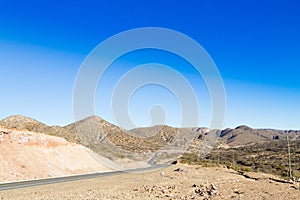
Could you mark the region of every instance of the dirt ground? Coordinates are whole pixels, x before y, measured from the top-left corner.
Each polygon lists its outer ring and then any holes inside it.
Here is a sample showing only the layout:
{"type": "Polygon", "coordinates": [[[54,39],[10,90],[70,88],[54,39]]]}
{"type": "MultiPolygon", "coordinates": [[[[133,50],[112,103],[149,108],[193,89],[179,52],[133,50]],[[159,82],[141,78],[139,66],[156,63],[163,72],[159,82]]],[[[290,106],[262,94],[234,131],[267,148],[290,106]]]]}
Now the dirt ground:
{"type": "Polygon", "coordinates": [[[61,183],[10,190],[0,192],[0,199],[26,199],[30,200],[35,199],[126,199],[223,199],[258,199],[287,200],[300,199],[300,190],[299,183],[290,184],[281,182],[282,180],[271,175],[256,173],[248,173],[241,175],[234,171],[224,168],[205,168],[198,166],[189,166],[181,164],[150,172],[124,174],[85,180],[61,183]]]}

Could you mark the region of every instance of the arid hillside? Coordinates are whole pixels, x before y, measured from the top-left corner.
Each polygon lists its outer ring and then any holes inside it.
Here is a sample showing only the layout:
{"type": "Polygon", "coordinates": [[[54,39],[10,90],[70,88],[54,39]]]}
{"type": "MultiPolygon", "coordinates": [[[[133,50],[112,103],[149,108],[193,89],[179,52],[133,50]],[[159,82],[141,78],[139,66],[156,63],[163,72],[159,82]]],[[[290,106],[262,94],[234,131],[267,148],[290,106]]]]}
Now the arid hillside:
{"type": "Polygon", "coordinates": [[[67,129],[64,128],[59,126],[49,126],[36,120],[29,117],[24,116],[20,115],[15,115],[8,117],[0,121],[0,126],[13,129],[29,131],[35,132],[42,133],[49,135],[57,136],[65,138],[67,141],[72,142],[80,143],[80,138],[75,134],[67,129]]]}
{"type": "Polygon", "coordinates": [[[176,128],[168,126],[159,126],[139,128],[131,130],[125,130],[106,121],[97,116],[92,116],[63,127],[57,126],[49,126],[30,118],[18,115],[6,118],[0,121],[0,125],[11,128],[30,131],[41,132],[48,135],[58,136],[64,138],[69,142],[80,144],[90,149],[96,153],[117,165],[119,169],[131,168],[137,166],[141,167],[160,162],[171,162],[175,160],[179,160],[186,163],[209,165],[222,164],[237,170],[258,171],[275,174],[286,177],[288,168],[287,157],[287,136],[290,141],[291,149],[292,168],[296,177],[299,177],[300,169],[299,153],[300,131],[294,130],[254,129],[247,126],[240,126],[234,129],[216,130],[211,130],[207,128],[176,128]],[[181,155],[185,153],[183,157],[181,155]]]}
{"type": "Polygon", "coordinates": [[[62,138],[29,131],[21,131],[10,129],[0,127],[0,182],[35,179],[53,177],[71,175],[75,174],[108,171],[112,170],[103,163],[107,161],[84,146],[69,142],[62,138]]]}
{"type": "MultiPolygon", "coordinates": [[[[198,135],[202,133],[199,128],[193,129],[180,129],[167,126],[160,126],[128,131],[109,123],[97,116],[92,116],[63,127],[55,126],[48,126],[33,119],[23,116],[15,115],[0,121],[0,125],[9,128],[13,128],[21,130],[33,131],[65,138],[68,142],[76,142],[77,144],[81,144],[91,149],[95,152],[114,161],[122,160],[119,162],[123,163],[125,157],[130,162],[142,161],[146,163],[151,157],[155,151],[160,150],[164,152],[171,149],[182,149],[180,153],[188,147],[189,143],[185,142],[195,139],[194,146],[202,141],[198,139],[198,135]]],[[[166,158],[165,153],[164,154],[161,159],[166,158]]]]}
{"type": "Polygon", "coordinates": [[[262,129],[253,129],[247,126],[239,126],[238,128],[232,129],[228,128],[228,129],[222,131],[220,135],[220,139],[222,143],[226,144],[230,147],[236,147],[247,146],[255,144],[263,143],[273,141],[286,141],[286,136],[288,135],[290,140],[300,140],[300,131],[294,130],[288,130],[290,131],[284,130],[262,129]]]}
{"type": "MultiPolygon", "coordinates": [[[[216,131],[205,128],[176,128],[168,126],[159,126],[139,128],[127,131],[104,120],[97,116],[92,116],[71,124],[67,125],[63,127],[59,126],[49,126],[31,118],[19,115],[13,115],[0,121],[0,126],[21,130],[33,131],[65,138],[68,142],[75,142],[90,147],[95,151],[99,151],[96,146],[106,140],[119,147],[124,150],[136,152],[150,152],[158,149],[175,139],[176,134],[183,133],[192,135],[196,140],[203,141],[209,135],[216,131]]],[[[272,141],[285,141],[288,134],[290,140],[300,140],[300,131],[294,130],[253,129],[247,126],[240,126],[234,129],[230,129],[230,128],[220,131],[216,140],[218,145],[225,147],[238,147],[245,146],[272,141]]]]}

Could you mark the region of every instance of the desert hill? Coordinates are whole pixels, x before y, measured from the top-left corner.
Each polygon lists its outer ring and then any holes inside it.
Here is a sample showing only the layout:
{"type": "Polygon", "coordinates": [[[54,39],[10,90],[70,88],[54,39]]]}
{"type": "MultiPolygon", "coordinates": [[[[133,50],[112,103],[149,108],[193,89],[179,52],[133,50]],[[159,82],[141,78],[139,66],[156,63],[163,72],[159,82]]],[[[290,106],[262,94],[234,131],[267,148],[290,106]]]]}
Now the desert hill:
{"type": "Polygon", "coordinates": [[[180,129],[167,126],[160,126],[136,129],[135,130],[127,131],[104,120],[97,116],[92,116],[63,127],[57,126],[49,126],[30,118],[18,115],[14,115],[0,121],[0,125],[9,128],[14,128],[19,130],[23,130],[39,132],[50,135],[62,137],[71,142],[75,142],[83,145],[91,149],[95,152],[112,160],[117,160],[121,158],[127,158],[130,160],[144,160],[145,162],[150,158],[154,151],[166,148],[186,148],[187,144],[182,141],[192,139],[188,137],[196,137],[199,131],[198,129],[180,129]]]}
{"type": "MultiPolygon", "coordinates": [[[[108,140],[107,135],[109,134],[122,135],[126,135],[121,133],[125,131],[124,130],[114,125],[109,123],[97,116],[92,116],[79,121],[68,125],[63,127],[59,126],[48,126],[45,124],[31,118],[19,115],[14,115],[4,119],[0,121],[0,125],[7,128],[26,131],[32,131],[42,133],[49,135],[61,137],[65,139],[70,142],[74,143],[81,144],[89,148],[95,152],[108,158],[112,160],[115,160],[119,158],[129,157],[128,152],[118,148],[115,144],[108,140]]],[[[118,139],[122,136],[117,136],[118,139]]]]}
{"type": "Polygon", "coordinates": [[[41,133],[65,138],[67,141],[72,142],[80,143],[80,138],[73,132],[67,131],[69,130],[59,126],[49,126],[36,120],[29,117],[24,116],[20,115],[15,115],[8,117],[0,121],[0,126],[1,126],[12,129],[29,131],[41,133]]]}
{"type": "Polygon", "coordinates": [[[0,182],[35,179],[71,175],[75,174],[108,171],[113,170],[106,166],[108,160],[96,154],[84,146],[69,142],[62,138],[29,131],[17,131],[17,130],[0,127],[0,182]]]}
{"type": "Polygon", "coordinates": [[[297,155],[300,143],[300,131],[290,131],[267,129],[253,129],[245,125],[232,129],[229,128],[221,131],[204,128],[175,128],[168,126],[159,126],[139,128],[127,131],[104,120],[97,116],[92,116],[63,127],[57,126],[48,126],[36,120],[22,116],[16,115],[0,121],[0,125],[10,128],[33,131],[64,138],[69,142],[71,142],[83,145],[98,154],[113,161],[120,168],[125,162],[124,169],[127,164],[140,162],[141,166],[162,161],[168,162],[178,158],[185,153],[181,160],[188,163],[195,163],[208,162],[219,163],[236,168],[236,166],[250,170],[257,170],[274,173],[275,172],[279,175],[286,175],[287,165],[287,150],[286,137],[288,134],[292,147],[292,159],[296,174],[300,174],[300,168],[297,163],[299,159],[297,155]],[[272,162],[277,159],[277,163],[272,162]]]}
{"type": "Polygon", "coordinates": [[[291,130],[287,131],[280,130],[266,129],[253,129],[247,126],[243,125],[238,127],[234,129],[229,129],[231,128],[226,129],[221,132],[220,137],[221,141],[231,147],[237,147],[251,145],[266,142],[278,140],[286,140],[286,136],[288,135],[290,140],[300,140],[300,131],[295,131],[291,130]]]}
{"type": "MultiPolygon", "coordinates": [[[[202,140],[214,131],[206,128],[176,128],[164,125],[164,126],[145,127],[133,129],[128,131],[123,129],[108,122],[97,116],[92,116],[63,127],[59,126],[49,126],[31,118],[19,115],[13,115],[0,121],[0,126],[20,130],[24,130],[43,133],[56,136],[62,137],[70,142],[74,142],[82,144],[86,146],[94,146],[105,140],[110,142],[113,144],[129,151],[139,152],[144,151],[154,151],[166,145],[166,143],[171,142],[178,133],[183,131],[194,136],[197,140],[202,140]]],[[[233,129],[228,128],[219,132],[218,144],[230,147],[237,147],[251,145],[266,142],[273,140],[286,140],[286,136],[288,135],[290,140],[300,140],[300,131],[286,130],[260,129],[253,129],[244,125],[233,129]]]]}
{"type": "Polygon", "coordinates": [[[0,125],[3,126],[14,129],[21,130],[26,130],[36,132],[45,132],[49,127],[49,126],[29,117],[18,115],[15,115],[8,117],[0,121],[0,125]]]}

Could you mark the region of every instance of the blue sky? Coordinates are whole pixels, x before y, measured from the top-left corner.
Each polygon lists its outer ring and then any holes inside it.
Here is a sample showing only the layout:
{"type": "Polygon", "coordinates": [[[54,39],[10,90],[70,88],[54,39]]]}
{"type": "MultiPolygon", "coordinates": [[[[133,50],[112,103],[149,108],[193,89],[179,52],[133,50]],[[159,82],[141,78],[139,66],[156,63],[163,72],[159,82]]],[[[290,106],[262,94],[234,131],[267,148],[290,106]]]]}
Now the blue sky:
{"type": "MultiPolygon", "coordinates": [[[[226,117],[224,127],[233,127],[243,124],[258,128],[265,127],[285,129],[300,129],[300,108],[299,104],[300,94],[300,22],[300,4],[298,0],[275,1],[200,1],[169,1],[74,1],[0,1],[0,58],[1,82],[0,86],[1,96],[0,103],[1,107],[0,119],[13,114],[20,114],[32,117],[48,124],[54,124],[65,125],[73,121],[72,101],[73,85],[80,66],[84,59],[95,46],[110,36],[129,29],[141,27],[164,27],[179,31],[193,38],[203,46],[214,60],[223,78],[227,97],[226,117]]],[[[178,108],[174,96],[169,95],[167,91],[155,86],[144,87],[144,92],[137,92],[130,103],[130,113],[139,125],[147,125],[147,113],[143,114],[151,104],[164,104],[170,110],[178,108]],[[144,99],[148,102],[146,106],[139,103],[144,99]],[[161,94],[156,99],[154,93],[161,94]]],[[[116,64],[121,67],[112,68],[112,72],[106,74],[107,86],[107,92],[112,86],[115,74],[121,73],[123,69],[130,67],[134,64],[147,61],[147,51],[142,56],[138,53],[119,60],[116,64]]],[[[199,93],[202,126],[209,126],[210,110],[209,98],[202,81],[196,78],[191,84],[199,93]]],[[[113,122],[112,116],[105,105],[109,103],[101,94],[99,89],[96,96],[96,113],[107,120],[113,122]]],[[[179,120],[176,113],[172,111],[167,123],[176,126],[179,120]]],[[[157,56],[158,61],[165,62],[171,58],[162,53],[157,56]]],[[[181,73],[188,77],[194,76],[192,71],[181,69],[181,73]]],[[[156,55],[154,51],[149,55],[156,55]]],[[[167,64],[173,65],[171,61],[167,64]]]]}

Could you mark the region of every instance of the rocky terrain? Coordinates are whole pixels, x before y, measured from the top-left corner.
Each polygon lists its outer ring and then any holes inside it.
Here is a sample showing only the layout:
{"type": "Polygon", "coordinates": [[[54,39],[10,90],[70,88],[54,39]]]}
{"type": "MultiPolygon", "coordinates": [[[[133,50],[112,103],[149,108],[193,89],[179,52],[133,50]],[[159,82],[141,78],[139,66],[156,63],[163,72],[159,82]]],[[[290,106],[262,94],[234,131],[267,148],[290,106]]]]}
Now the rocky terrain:
{"type": "Polygon", "coordinates": [[[81,145],[69,142],[62,138],[29,131],[21,131],[10,129],[0,127],[0,182],[5,182],[21,180],[27,180],[43,178],[54,177],[78,174],[106,171],[111,171],[110,168],[103,164],[103,162],[107,163],[104,158],[96,154],[89,149],[81,145]]]}
{"type": "Polygon", "coordinates": [[[61,137],[66,139],[67,141],[72,142],[80,143],[80,138],[73,132],[67,131],[69,130],[59,126],[49,126],[36,120],[29,117],[18,115],[15,115],[8,117],[0,121],[0,126],[2,126],[8,128],[19,130],[23,130],[35,132],[42,133],[49,135],[51,135],[61,137]]]}
{"type": "Polygon", "coordinates": [[[139,199],[143,200],[147,199],[186,200],[190,199],[201,200],[209,199],[216,200],[238,199],[253,200],[262,199],[285,200],[298,200],[300,196],[299,183],[289,183],[275,176],[266,174],[249,172],[239,173],[233,170],[221,167],[215,168],[211,168],[201,167],[197,165],[185,165],[179,164],[157,171],[138,173],[133,173],[69,182],[25,188],[16,190],[0,191],[0,199],[29,199],[105,199],[139,199]]]}
{"type": "Polygon", "coordinates": [[[253,129],[247,126],[240,126],[234,129],[219,130],[211,130],[207,128],[175,128],[168,126],[163,126],[147,127],[130,130],[125,130],[119,127],[109,123],[97,116],[92,116],[82,120],[63,127],[57,126],[47,126],[47,125],[25,116],[16,115],[7,118],[0,121],[0,125],[5,127],[28,131],[40,132],[45,134],[64,138],[69,142],[85,146],[101,156],[106,158],[111,167],[114,163],[115,169],[120,169],[149,166],[149,164],[153,164],[161,162],[172,162],[176,160],[185,163],[206,166],[216,166],[223,165],[236,170],[262,172],[274,174],[287,178],[288,167],[287,156],[287,136],[289,136],[291,147],[291,156],[293,173],[296,178],[300,177],[300,160],[299,156],[300,144],[300,131],[287,130],[289,131],[266,129],[253,129]]]}
{"type": "MultiPolygon", "coordinates": [[[[189,134],[192,138],[196,139],[192,142],[203,141],[215,131],[207,128],[175,128],[168,126],[159,126],[139,128],[131,130],[125,130],[106,121],[97,116],[92,116],[71,124],[67,125],[63,127],[59,126],[49,126],[31,118],[19,115],[15,115],[6,118],[0,121],[0,126],[21,130],[33,131],[65,138],[67,141],[82,144],[90,147],[97,152],[97,144],[103,143],[104,140],[125,150],[133,152],[152,152],[157,150],[176,139],[176,135],[183,131],[185,133],[180,135],[183,136],[189,134]]],[[[221,131],[218,134],[216,146],[224,148],[234,148],[272,141],[285,141],[288,134],[290,140],[300,140],[300,131],[294,130],[253,129],[246,126],[240,126],[234,129],[229,128],[221,131]]]]}
{"type": "MultiPolygon", "coordinates": [[[[13,128],[21,130],[33,131],[65,138],[68,142],[76,142],[77,144],[81,144],[91,149],[95,152],[110,159],[120,164],[124,163],[125,157],[128,163],[129,162],[143,161],[145,165],[157,150],[161,150],[161,154],[157,155],[158,159],[168,159],[164,152],[177,148],[179,152],[173,152],[172,158],[183,153],[187,148],[190,143],[184,141],[191,141],[195,136],[201,132],[197,129],[180,129],[167,126],[162,126],[147,128],[147,130],[152,129],[150,130],[156,134],[149,135],[149,137],[146,135],[148,131],[136,129],[137,130],[127,131],[114,125],[109,123],[97,116],[92,116],[82,120],[63,127],[55,126],[49,126],[30,118],[23,116],[16,115],[7,118],[0,121],[0,125],[9,128],[13,128]]],[[[200,145],[200,140],[196,140],[194,146],[200,145]]]]}
{"type": "Polygon", "coordinates": [[[282,140],[286,141],[286,136],[288,135],[290,140],[300,140],[300,131],[294,130],[284,130],[262,129],[253,129],[247,126],[239,126],[238,128],[232,129],[229,128],[221,132],[220,137],[221,142],[225,143],[226,144],[230,147],[235,147],[247,146],[255,144],[273,141],[277,141],[282,140]]]}

